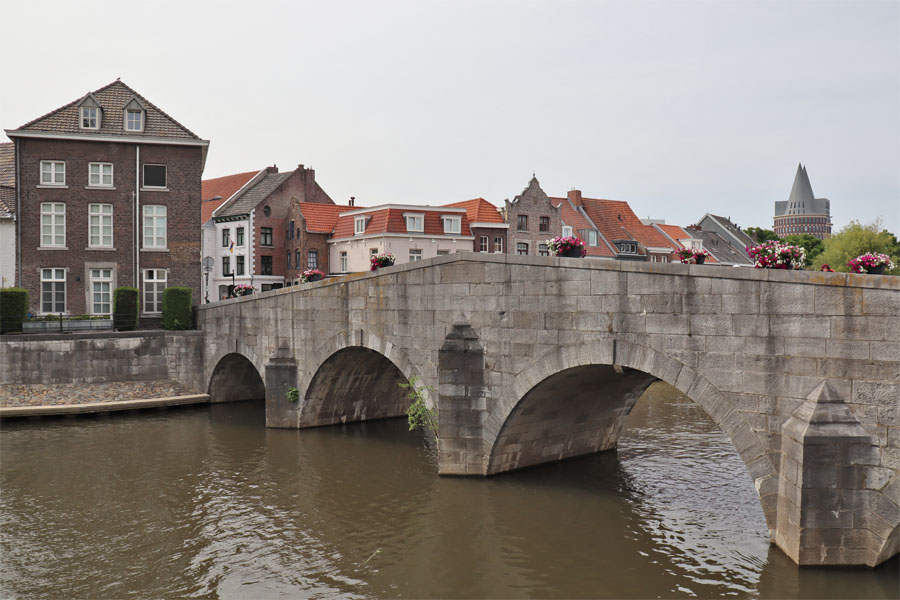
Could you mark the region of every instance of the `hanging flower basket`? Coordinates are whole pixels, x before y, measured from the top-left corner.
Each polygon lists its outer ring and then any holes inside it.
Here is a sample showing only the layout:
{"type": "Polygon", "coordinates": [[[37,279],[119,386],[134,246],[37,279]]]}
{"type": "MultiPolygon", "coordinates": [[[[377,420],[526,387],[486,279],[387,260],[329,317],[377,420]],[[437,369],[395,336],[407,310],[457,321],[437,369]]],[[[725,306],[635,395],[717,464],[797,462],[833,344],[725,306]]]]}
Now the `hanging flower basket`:
{"type": "Polygon", "coordinates": [[[772,239],[759,245],[745,247],[756,268],[762,268],[792,270],[802,270],[805,265],[806,250],[799,246],[787,245],[772,239]]]}
{"type": "Polygon", "coordinates": [[[319,281],[323,278],[325,274],[321,270],[315,269],[307,269],[300,274],[298,278],[301,283],[306,283],[319,281]]]}
{"type": "Polygon", "coordinates": [[[392,253],[383,253],[381,254],[373,255],[370,259],[371,271],[375,271],[379,268],[383,267],[394,266],[395,258],[392,253]]]}
{"type": "Polygon", "coordinates": [[[238,297],[250,295],[256,290],[252,285],[248,284],[237,284],[233,290],[233,296],[238,297]]]}
{"type": "Polygon", "coordinates": [[[852,259],[847,263],[853,273],[883,274],[885,270],[892,270],[895,266],[890,257],[886,254],[869,252],[852,259]]]}
{"type": "Polygon", "coordinates": [[[583,240],[573,236],[566,237],[559,236],[546,241],[549,253],[554,256],[581,258],[586,255],[586,250],[583,240]]]}
{"type": "Polygon", "coordinates": [[[676,253],[679,257],[682,263],[689,264],[689,263],[704,264],[706,258],[710,256],[709,252],[705,250],[694,250],[690,248],[683,248],[676,253]]]}

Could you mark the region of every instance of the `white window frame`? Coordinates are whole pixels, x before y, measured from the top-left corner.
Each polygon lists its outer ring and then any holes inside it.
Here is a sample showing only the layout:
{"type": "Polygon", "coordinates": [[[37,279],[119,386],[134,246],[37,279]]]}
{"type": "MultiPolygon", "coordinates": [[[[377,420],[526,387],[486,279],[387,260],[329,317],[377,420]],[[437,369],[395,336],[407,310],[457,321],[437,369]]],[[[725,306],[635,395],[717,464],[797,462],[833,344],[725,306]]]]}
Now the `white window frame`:
{"type": "Polygon", "coordinates": [[[66,204],[61,202],[43,202],[41,206],[40,235],[40,247],[45,248],[66,248],[66,204]],[[50,227],[49,234],[45,232],[45,227],[50,227]],[[45,238],[49,236],[49,243],[45,238]]]}
{"type": "Polygon", "coordinates": [[[445,234],[461,234],[461,217],[457,216],[442,216],[444,231],[445,234]]]}
{"type": "Polygon", "coordinates": [[[88,166],[88,187],[98,187],[109,188],[113,187],[114,176],[113,175],[113,163],[103,162],[91,162],[88,166]],[[104,181],[106,177],[107,173],[104,173],[106,167],[108,167],[108,182],[104,181]],[[96,174],[94,172],[94,167],[98,168],[96,174]],[[95,174],[97,178],[96,183],[94,180],[95,174]]]}
{"type": "Polygon", "coordinates": [[[79,113],[80,119],[79,121],[81,129],[97,130],[100,126],[100,110],[98,107],[90,106],[81,106],[79,113]],[[84,125],[85,119],[90,119],[93,118],[94,126],[84,125]],[[94,111],[93,117],[86,116],[87,111],[94,111]]]}
{"type": "Polygon", "coordinates": [[[494,239],[494,253],[504,253],[504,247],[503,237],[497,236],[494,239]]]}
{"type": "Polygon", "coordinates": [[[126,109],[125,112],[124,127],[126,131],[141,132],[144,130],[144,110],[126,109]],[[138,115],[139,124],[140,126],[136,128],[132,126],[132,121],[130,118],[131,115],[138,115]]]}
{"type": "Polygon", "coordinates": [[[340,263],[339,265],[341,270],[340,272],[344,273],[348,272],[349,268],[348,259],[348,253],[345,251],[341,251],[339,255],[340,263]]]}
{"type": "Polygon", "coordinates": [[[113,204],[97,204],[88,204],[88,248],[111,248],[114,246],[113,241],[114,232],[113,223],[113,204]],[[99,240],[94,244],[95,236],[99,240]],[[103,233],[108,227],[108,234],[103,233]],[[108,237],[108,242],[103,238],[108,237]]]}
{"type": "Polygon", "coordinates": [[[147,163],[142,166],[142,180],[141,178],[142,189],[147,189],[151,190],[160,189],[168,189],[168,180],[167,165],[165,164],[147,163]],[[161,186],[151,185],[146,185],[146,169],[148,166],[157,167],[163,167],[165,170],[165,184],[161,186]]]}
{"type": "Polygon", "coordinates": [[[40,275],[41,288],[40,305],[40,310],[41,314],[53,314],[66,313],[67,291],[67,269],[59,267],[50,267],[46,268],[41,268],[40,275]],[[57,284],[62,283],[62,310],[54,310],[58,308],[56,304],[57,300],[54,297],[57,292],[54,285],[50,292],[51,296],[50,302],[51,306],[50,312],[45,310],[45,296],[44,283],[57,284]],[[49,271],[49,277],[46,276],[49,271]]]}
{"type": "Polygon", "coordinates": [[[451,251],[448,249],[438,249],[437,252],[437,256],[447,256],[451,254],[451,251]]]}
{"type": "Polygon", "coordinates": [[[162,302],[163,292],[167,286],[167,269],[143,269],[142,314],[160,314],[162,311],[162,302]],[[156,310],[148,310],[148,307],[155,309],[156,310]]]}
{"type": "Polygon", "coordinates": [[[318,263],[318,251],[311,249],[307,251],[307,268],[309,269],[314,268],[318,268],[319,264],[318,263]],[[314,256],[315,260],[309,260],[314,256]]]}
{"type": "Polygon", "coordinates": [[[538,246],[538,255],[541,256],[549,256],[549,248],[547,244],[543,243],[539,243],[538,246]]]}
{"type": "Polygon", "coordinates": [[[406,232],[420,233],[424,233],[424,220],[425,216],[424,213],[404,213],[403,215],[405,220],[406,228],[406,232]]]}
{"type": "Polygon", "coordinates": [[[490,248],[490,241],[489,236],[480,236],[479,243],[479,252],[484,253],[489,252],[490,248]]]}
{"type": "Polygon", "coordinates": [[[42,160],[40,163],[40,185],[45,186],[66,186],[66,165],[65,161],[49,160],[42,160]],[[50,168],[45,170],[45,166],[50,168]],[[50,175],[46,179],[45,175],[50,175]],[[61,178],[61,181],[56,180],[61,178]]]}
{"type": "Polygon", "coordinates": [[[366,216],[358,216],[354,218],[354,235],[362,235],[365,233],[366,225],[366,216]]]}
{"type": "Polygon", "coordinates": [[[152,205],[148,204],[143,206],[142,217],[142,249],[167,249],[167,207],[164,205],[152,205]],[[163,235],[159,235],[160,223],[160,219],[162,222],[161,227],[163,235]]]}
{"type": "Polygon", "coordinates": [[[598,245],[599,238],[597,230],[588,230],[588,245],[594,247],[598,245]]]}
{"type": "Polygon", "coordinates": [[[112,304],[113,284],[114,270],[110,267],[90,267],[89,272],[88,305],[88,314],[95,315],[112,315],[112,304]],[[95,291],[95,284],[106,284],[106,290],[95,291]],[[105,301],[101,298],[100,302],[97,302],[96,297],[98,293],[107,297],[105,301]],[[101,310],[96,309],[97,304],[101,304],[101,310]],[[103,305],[107,306],[108,310],[102,310],[103,305]]]}
{"type": "Polygon", "coordinates": [[[516,255],[529,255],[530,250],[528,242],[517,242],[516,249],[516,255]],[[524,249],[524,253],[521,252],[522,249],[524,249]]]}
{"type": "Polygon", "coordinates": [[[423,249],[409,249],[409,262],[415,262],[423,260],[423,249]]]}
{"type": "Polygon", "coordinates": [[[573,231],[573,230],[572,226],[564,225],[562,227],[562,237],[572,237],[573,231]]]}

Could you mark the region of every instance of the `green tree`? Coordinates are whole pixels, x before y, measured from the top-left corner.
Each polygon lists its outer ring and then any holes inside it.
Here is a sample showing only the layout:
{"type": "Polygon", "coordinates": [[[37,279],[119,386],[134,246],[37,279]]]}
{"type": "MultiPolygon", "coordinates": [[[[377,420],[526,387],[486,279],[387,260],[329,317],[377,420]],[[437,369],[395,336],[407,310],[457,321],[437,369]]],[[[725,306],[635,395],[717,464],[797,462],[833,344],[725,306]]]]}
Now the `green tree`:
{"type": "Polygon", "coordinates": [[[407,383],[400,383],[399,385],[402,389],[407,390],[407,398],[412,402],[407,412],[409,427],[410,431],[420,427],[429,429],[437,438],[438,432],[438,418],[436,412],[425,404],[425,397],[427,392],[433,391],[432,387],[420,385],[418,376],[412,376],[407,383]]]}
{"type": "MultiPolygon", "coordinates": [[[[836,271],[848,272],[849,268],[847,264],[849,260],[867,252],[875,252],[888,254],[896,266],[900,264],[900,245],[895,235],[882,228],[880,220],[868,224],[863,224],[857,221],[852,221],[837,233],[824,241],[824,249],[814,262],[816,269],[820,268],[822,264],[827,264],[836,271]]],[[[896,276],[900,273],[900,266],[888,273],[896,276]]]]}
{"type": "Polygon", "coordinates": [[[824,248],[823,241],[810,234],[805,233],[801,234],[794,234],[786,236],[783,240],[786,244],[803,247],[806,252],[806,267],[812,265],[816,257],[823,252],[824,248]]]}
{"type": "Polygon", "coordinates": [[[744,232],[759,243],[771,240],[780,240],[773,230],[756,227],[749,227],[744,229],[744,232]]]}

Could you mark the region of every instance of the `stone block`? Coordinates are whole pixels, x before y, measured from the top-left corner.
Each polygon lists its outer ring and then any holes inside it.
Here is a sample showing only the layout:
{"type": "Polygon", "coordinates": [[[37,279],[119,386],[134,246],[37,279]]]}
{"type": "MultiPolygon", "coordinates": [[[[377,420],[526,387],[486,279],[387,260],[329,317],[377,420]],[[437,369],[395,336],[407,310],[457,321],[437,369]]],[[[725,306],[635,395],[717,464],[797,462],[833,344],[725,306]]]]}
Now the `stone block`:
{"type": "Polygon", "coordinates": [[[770,283],[761,287],[759,309],[761,313],[773,315],[778,314],[794,314],[809,315],[815,313],[815,287],[811,286],[770,283]]]}
{"type": "MultiPolygon", "coordinates": [[[[900,290],[894,289],[862,289],[862,294],[863,312],[867,315],[881,315],[896,318],[900,313],[900,290]]],[[[837,314],[850,314],[846,312],[837,314]]]]}
{"type": "Polygon", "coordinates": [[[722,307],[722,313],[726,314],[745,315],[756,315],[759,311],[759,297],[757,293],[744,295],[726,294],[721,295],[722,307]]]}
{"type": "Polygon", "coordinates": [[[695,314],[717,314],[723,312],[722,305],[722,296],[718,294],[689,294],[684,296],[683,303],[683,310],[688,313],[695,314]]]}
{"type": "MultiPolygon", "coordinates": [[[[691,316],[682,314],[648,314],[646,317],[646,333],[685,334],[691,333],[691,316]]],[[[634,331],[633,327],[629,327],[625,330],[634,331]]]]}
{"type": "Polygon", "coordinates": [[[625,274],[615,271],[610,271],[605,270],[601,271],[591,271],[591,294],[609,294],[613,295],[626,293],[626,289],[625,274]]]}
{"type": "Polygon", "coordinates": [[[733,335],[732,318],[730,315],[695,315],[690,315],[690,333],[693,335],[733,335]]]}
{"type": "Polygon", "coordinates": [[[770,325],[772,332],[779,336],[794,338],[828,338],[831,332],[828,318],[802,315],[775,315],[770,318],[770,325]]]}

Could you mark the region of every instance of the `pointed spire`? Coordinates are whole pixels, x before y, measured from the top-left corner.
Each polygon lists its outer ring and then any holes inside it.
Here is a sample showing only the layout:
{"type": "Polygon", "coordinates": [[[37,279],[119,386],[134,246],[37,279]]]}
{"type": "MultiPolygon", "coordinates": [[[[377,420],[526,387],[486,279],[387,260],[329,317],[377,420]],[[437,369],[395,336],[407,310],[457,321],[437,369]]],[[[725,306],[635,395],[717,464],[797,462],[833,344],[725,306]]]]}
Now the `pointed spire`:
{"type": "Polygon", "coordinates": [[[798,163],[798,168],[787,205],[787,214],[798,214],[804,212],[809,208],[812,208],[814,197],[810,182],[805,167],[798,163]]]}

